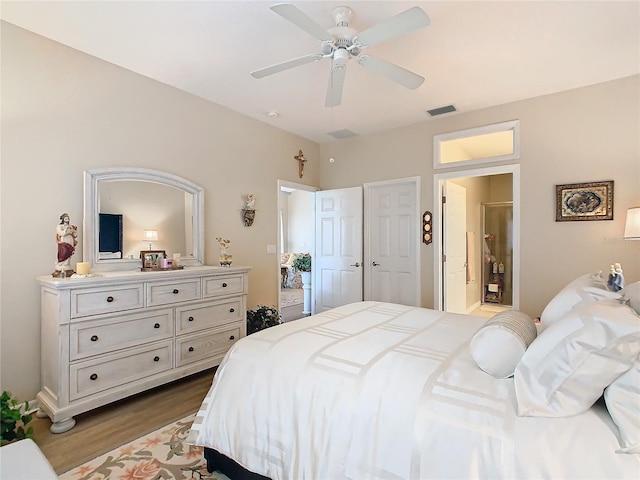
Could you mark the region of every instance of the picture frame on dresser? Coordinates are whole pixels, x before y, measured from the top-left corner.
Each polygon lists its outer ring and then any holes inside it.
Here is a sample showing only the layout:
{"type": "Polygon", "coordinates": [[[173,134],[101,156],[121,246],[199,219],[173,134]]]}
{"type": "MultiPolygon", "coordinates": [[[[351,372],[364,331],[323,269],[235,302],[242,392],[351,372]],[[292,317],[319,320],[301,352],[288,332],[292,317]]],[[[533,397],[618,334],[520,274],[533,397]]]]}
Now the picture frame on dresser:
{"type": "Polygon", "coordinates": [[[145,250],[141,251],[140,250],[141,268],[143,271],[148,270],[158,270],[162,267],[161,263],[162,259],[166,258],[166,250],[145,250]]]}

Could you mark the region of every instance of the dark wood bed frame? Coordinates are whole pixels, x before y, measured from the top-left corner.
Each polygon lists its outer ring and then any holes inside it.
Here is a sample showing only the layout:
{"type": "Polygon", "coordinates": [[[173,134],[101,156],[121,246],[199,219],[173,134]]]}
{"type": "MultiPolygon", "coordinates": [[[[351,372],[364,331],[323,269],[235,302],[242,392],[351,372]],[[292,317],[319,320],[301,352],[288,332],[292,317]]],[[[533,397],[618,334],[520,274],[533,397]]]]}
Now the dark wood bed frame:
{"type": "Polygon", "coordinates": [[[204,457],[206,461],[208,473],[211,473],[217,470],[233,480],[270,480],[269,478],[250,471],[246,469],[236,462],[215,450],[205,447],[204,450],[204,457]]]}

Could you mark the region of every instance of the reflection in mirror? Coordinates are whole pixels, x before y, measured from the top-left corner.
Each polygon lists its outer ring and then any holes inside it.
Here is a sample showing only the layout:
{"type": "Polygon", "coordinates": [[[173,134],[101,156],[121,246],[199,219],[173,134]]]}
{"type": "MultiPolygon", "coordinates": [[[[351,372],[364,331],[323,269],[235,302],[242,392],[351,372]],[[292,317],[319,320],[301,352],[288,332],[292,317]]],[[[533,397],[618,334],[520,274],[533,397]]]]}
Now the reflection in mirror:
{"type": "Polygon", "coordinates": [[[177,188],[151,182],[139,181],[105,181],[100,184],[99,212],[101,220],[99,234],[99,258],[138,258],[140,251],[149,248],[150,240],[152,247],[165,250],[168,254],[179,253],[185,257],[192,256],[192,245],[186,246],[187,238],[191,238],[191,222],[186,222],[186,218],[190,218],[190,210],[184,209],[192,204],[192,195],[177,188]],[[122,217],[122,246],[118,250],[105,249],[106,236],[115,237],[113,230],[103,228],[103,218],[106,214],[122,217]],[[145,230],[157,232],[155,239],[146,239],[145,230]]]}
{"type": "Polygon", "coordinates": [[[449,133],[434,136],[434,168],[442,168],[462,165],[509,160],[519,158],[519,121],[511,121],[502,123],[449,133]]]}
{"type": "Polygon", "coordinates": [[[86,171],[85,179],[84,260],[90,262],[94,271],[131,270],[139,266],[140,250],[165,250],[169,256],[180,253],[182,265],[202,265],[204,260],[203,199],[204,194],[201,188],[185,179],[159,171],[131,168],[116,168],[86,171]],[[150,238],[149,231],[156,233],[150,238]]]}

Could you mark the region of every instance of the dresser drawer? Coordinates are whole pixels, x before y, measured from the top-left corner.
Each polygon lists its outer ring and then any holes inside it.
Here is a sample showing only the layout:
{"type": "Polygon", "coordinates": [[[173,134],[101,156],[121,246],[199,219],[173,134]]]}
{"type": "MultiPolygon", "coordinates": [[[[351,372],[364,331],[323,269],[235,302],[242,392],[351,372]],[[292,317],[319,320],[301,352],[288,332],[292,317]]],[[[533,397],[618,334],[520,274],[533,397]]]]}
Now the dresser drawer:
{"type": "Polygon", "coordinates": [[[72,324],[70,328],[70,360],[76,360],[94,355],[106,353],[133,346],[173,337],[173,310],[166,309],[152,312],[130,314],[98,320],[85,321],[72,324]]]}
{"type": "Polygon", "coordinates": [[[136,349],[135,352],[128,351],[98,359],[85,361],[70,365],[70,399],[74,400],[150,376],[171,369],[173,361],[172,340],[163,342],[136,349]]]}
{"type": "Polygon", "coordinates": [[[193,279],[189,280],[164,282],[147,283],[147,306],[153,306],[170,304],[174,303],[200,299],[201,295],[201,286],[200,279],[193,279]]]}
{"type": "Polygon", "coordinates": [[[214,332],[204,332],[199,334],[182,337],[176,340],[176,367],[182,366],[202,360],[218,356],[223,356],[240,337],[241,331],[240,325],[231,325],[222,330],[218,329],[214,332]]]}
{"type": "Polygon", "coordinates": [[[77,318],[91,315],[123,311],[142,308],[144,303],[144,296],[143,283],[117,287],[71,290],[71,318],[77,318]]]}
{"type": "Polygon", "coordinates": [[[203,278],[203,288],[204,292],[202,296],[207,297],[220,296],[233,294],[244,293],[244,275],[239,274],[237,275],[206,277],[203,278]]]}
{"type": "Polygon", "coordinates": [[[208,303],[200,305],[180,307],[176,307],[176,335],[185,334],[220,325],[243,321],[243,301],[242,297],[231,298],[231,299],[208,303]]]}

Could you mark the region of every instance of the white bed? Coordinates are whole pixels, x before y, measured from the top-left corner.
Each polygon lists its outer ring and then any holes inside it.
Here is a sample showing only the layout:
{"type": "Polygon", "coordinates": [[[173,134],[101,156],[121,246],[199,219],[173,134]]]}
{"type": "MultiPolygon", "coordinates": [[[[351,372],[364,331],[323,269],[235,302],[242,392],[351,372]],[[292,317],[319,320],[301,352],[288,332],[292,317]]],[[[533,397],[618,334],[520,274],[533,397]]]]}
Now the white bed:
{"type": "Polygon", "coordinates": [[[581,414],[562,417],[519,416],[514,378],[499,379],[480,370],[468,346],[474,335],[488,319],[386,303],[360,302],[254,333],[235,344],[217,370],[212,386],[196,416],[188,441],[231,459],[250,472],[274,479],[422,479],[515,478],[636,479],[640,477],[640,455],[620,452],[622,438],[602,399],[581,414]]]}

